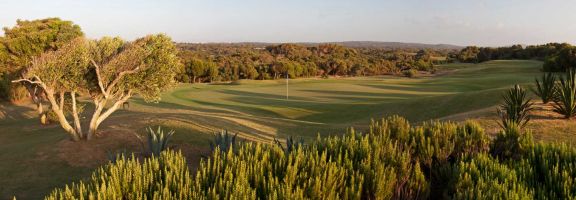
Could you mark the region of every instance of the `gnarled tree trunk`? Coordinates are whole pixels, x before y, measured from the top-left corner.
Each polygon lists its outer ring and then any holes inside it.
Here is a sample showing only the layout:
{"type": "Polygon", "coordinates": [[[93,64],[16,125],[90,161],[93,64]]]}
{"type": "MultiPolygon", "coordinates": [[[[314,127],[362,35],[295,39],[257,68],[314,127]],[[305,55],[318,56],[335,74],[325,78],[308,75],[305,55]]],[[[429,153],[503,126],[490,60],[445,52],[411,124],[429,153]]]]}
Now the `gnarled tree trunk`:
{"type": "Polygon", "coordinates": [[[52,111],[54,111],[57,116],[59,120],[58,120],[63,129],[68,133],[73,141],[79,141],[81,138],[78,134],[75,128],[73,128],[67,120],[64,111],[64,93],[61,92],[60,98],[60,102],[57,102],[52,91],[48,90],[45,89],[46,96],[49,101],[51,105],[52,111]]]}

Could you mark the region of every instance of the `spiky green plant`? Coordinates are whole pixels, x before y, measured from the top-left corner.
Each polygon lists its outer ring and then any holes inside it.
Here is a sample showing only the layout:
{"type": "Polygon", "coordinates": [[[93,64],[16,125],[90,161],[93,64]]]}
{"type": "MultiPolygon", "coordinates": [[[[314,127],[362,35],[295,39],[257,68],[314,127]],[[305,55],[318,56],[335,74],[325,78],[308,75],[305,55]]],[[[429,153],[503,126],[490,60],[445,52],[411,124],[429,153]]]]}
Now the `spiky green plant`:
{"type": "Polygon", "coordinates": [[[550,72],[543,74],[540,81],[536,78],[535,80],[536,84],[536,88],[532,90],[536,95],[540,97],[543,103],[545,104],[553,100],[555,93],[555,88],[556,78],[554,74],[550,72]]]}
{"type": "Polygon", "coordinates": [[[130,155],[129,151],[126,149],[122,149],[118,151],[107,151],[107,157],[109,161],[114,163],[115,162],[120,158],[124,158],[128,155],[130,155]]]}
{"type": "Polygon", "coordinates": [[[158,126],[157,130],[155,131],[150,127],[147,128],[147,139],[148,149],[151,154],[155,156],[159,156],[161,152],[167,149],[168,147],[168,143],[175,131],[174,130],[168,131],[170,132],[165,133],[161,126],[158,126]]]}
{"type": "Polygon", "coordinates": [[[501,119],[500,126],[503,128],[507,128],[511,126],[519,126],[517,127],[522,128],[527,124],[530,119],[530,113],[533,109],[533,103],[530,102],[530,98],[528,98],[526,92],[523,88],[518,85],[516,85],[503,95],[504,102],[500,106],[497,111],[501,119]]]}
{"type": "Polygon", "coordinates": [[[233,134],[235,135],[229,134],[228,130],[221,130],[221,132],[219,133],[215,133],[212,141],[210,141],[210,144],[212,151],[219,149],[222,151],[226,152],[230,149],[235,148],[233,147],[237,145],[236,141],[237,137],[237,133],[233,134]]]}
{"type": "Polygon", "coordinates": [[[553,111],[562,115],[567,119],[574,117],[576,114],[576,75],[575,70],[571,69],[566,72],[565,78],[560,77],[560,81],[557,85],[556,96],[554,99],[554,107],[553,111]]]}
{"type": "Polygon", "coordinates": [[[275,144],[282,149],[287,153],[289,153],[298,148],[304,145],[304,141],[302,138],[294,139],[294,137],[290,136],[286,139],[286,147],[284,147],[282,143],[279,140],[275,139],[274,140],[275,144]]]}

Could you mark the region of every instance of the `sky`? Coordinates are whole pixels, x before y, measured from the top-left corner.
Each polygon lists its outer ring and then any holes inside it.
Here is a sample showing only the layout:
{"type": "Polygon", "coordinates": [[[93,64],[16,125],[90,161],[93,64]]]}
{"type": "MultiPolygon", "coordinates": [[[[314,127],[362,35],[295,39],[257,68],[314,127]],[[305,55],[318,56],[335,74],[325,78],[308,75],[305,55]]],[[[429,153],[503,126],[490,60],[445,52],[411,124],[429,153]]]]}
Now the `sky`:
{"type": "Polygon", "coordinates": [[[166,33],[178,42],[315,42],[362,41],[413,42],[423,43],[490,46],[504,46],[514,44],[541,44],[549,42],[565,42],[576,44],[576,1],[570,0],[378,0],[190,0],[98,0],[91,1],[75,0],[50,0],[43,1],[21,0],[0,0],[0,27],[13,27],[17,19],[29,20],[54,17],[72,21],[80,26],[88,37],[117,36],[130,40],[149,34],[166,33]]]}

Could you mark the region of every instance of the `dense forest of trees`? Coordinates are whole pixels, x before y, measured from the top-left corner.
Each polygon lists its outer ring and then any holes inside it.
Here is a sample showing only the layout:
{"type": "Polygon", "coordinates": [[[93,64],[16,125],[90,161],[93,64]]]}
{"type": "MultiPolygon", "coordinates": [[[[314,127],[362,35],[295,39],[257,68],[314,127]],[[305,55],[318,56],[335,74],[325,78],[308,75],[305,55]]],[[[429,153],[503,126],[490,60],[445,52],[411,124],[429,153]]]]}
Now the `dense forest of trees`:
{"type": "Polygon", "coordinates": [[[567,69],[576,67],[576,47],[566,43],[547,43],[549,44],[537,45],[531,45],[524,47],[521,45],[515,45],[507,47],[497,47],[499,48],[469,46],[462,49],[456,56],[460,62],[478,63],[492,60],[511,59],[535,59],[544,61],[543,70],[546,71],[566,71],[567,69]]]}
{"type": "Polygon", "coordinates": [[[392,50],[376,48],[350,48],[335,44],[322,44],[315,46],[308,46],[300,44],[284,44],[264,46],[260,46],[249,44],[178,44],[182,50],[181,56],[184,61],[184,68],[177,77],[180,82],[188,82],[232,81],[242,79],[253,79],[262,80],[282,78],[288,76],[292,78],[324,76],[363,76],[389,74],[399,74],[403,71],[412,69],[416,70],[434,72],[434,64],[446,61],[437,57],[445,57],[451,50],[416,50],[412,49],[398,50],[392,50]]]}

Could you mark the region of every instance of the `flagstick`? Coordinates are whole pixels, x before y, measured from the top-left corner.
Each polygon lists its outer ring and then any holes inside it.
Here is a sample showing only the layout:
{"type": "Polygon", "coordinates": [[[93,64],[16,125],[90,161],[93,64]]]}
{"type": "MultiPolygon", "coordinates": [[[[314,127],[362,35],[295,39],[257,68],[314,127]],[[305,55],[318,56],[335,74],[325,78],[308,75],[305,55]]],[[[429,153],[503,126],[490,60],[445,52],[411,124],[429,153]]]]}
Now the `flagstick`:
{"type": "Polygon", "coordinates": [[[288,73],[286,75],[286,97],[287,101],[289,98],[288,83],[289,80],[288,73]]]}

